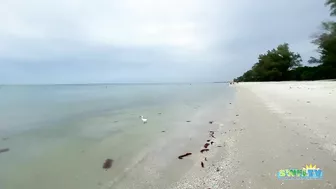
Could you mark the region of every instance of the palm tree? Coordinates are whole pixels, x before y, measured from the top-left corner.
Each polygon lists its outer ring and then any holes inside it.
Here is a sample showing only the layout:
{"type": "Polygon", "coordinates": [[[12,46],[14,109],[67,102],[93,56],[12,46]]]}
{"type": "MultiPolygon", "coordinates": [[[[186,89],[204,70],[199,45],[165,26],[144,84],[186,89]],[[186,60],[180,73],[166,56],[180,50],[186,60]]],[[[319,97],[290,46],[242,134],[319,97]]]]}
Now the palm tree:
{"type": "Polygon", "coordinates": [[[325,3],[326,6],[330,6],[330,16],[336,16],[336,0],[327,0],[325,3]]]}

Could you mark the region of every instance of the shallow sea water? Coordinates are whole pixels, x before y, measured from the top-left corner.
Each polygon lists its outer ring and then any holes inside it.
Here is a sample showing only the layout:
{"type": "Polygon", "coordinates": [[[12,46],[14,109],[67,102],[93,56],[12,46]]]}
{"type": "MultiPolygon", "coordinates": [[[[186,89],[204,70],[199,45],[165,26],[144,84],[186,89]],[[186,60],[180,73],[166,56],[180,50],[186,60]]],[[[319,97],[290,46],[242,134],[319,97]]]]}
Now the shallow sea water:
{"type": "Polygon", "coordinates": [[[225,84],[166,84],[164,85],[52,85],[30,86],[1,86],[0,91],[0,148],[10,148],[9,152],[0,153],[0,189],[70,189],[79,188],[83,189],[106,188],[128,188],[132,185],[147,186],[151,181],[158,180],[166,184],[177,179],[178,175],[168,170],[168,166],[177,166],[186,171],[192,162],[181,165],[175,162],[177,150],[198,144],[197,142],[189,142],[205,130],[204,126],[210,118],[214,111],[224,111],[234,92],[225,84]],[[114,160],[112,168],[106,171],[101,167],[106,158],[110,158],[114,160]],[[147,124],[143,124],[139,117],[141,114],[149,119],[147,124]],[[141,183],[145,178],[151,178],[145,183],[141,183]],[[172,142],[176,147],[169,147],[172,142]]]}

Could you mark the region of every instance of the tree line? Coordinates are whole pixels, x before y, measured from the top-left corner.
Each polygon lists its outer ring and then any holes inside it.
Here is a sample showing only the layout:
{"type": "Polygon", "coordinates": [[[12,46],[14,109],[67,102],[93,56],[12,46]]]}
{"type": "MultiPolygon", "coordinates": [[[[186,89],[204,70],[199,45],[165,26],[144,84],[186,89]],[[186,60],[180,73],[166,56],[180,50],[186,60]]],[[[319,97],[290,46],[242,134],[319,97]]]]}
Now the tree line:
{"type": "MultiPolygon", "coordinates": [[[[300,54],[291,51],[288,43],[280,44],[276,48],[269,50],[265,53],[258,56],[258,60],[249,71],[246,72],[241,76],[233,80],[237,82],[245,81],[243,82],[252,81],[273,81],[296,80],[311,80],[334,79],[336,78],[336,22],[332,21],[327,22],[322,22],[322,32],[315,35],[312,42],[317,46],[319,57],[312,57],[308,60],[309,66],[302,66],[302,60],[300,54]]],[[[330,7],[330,16],[336,16],[336,0],[327,0],[325,4],[326,6],[330,7]]]]}

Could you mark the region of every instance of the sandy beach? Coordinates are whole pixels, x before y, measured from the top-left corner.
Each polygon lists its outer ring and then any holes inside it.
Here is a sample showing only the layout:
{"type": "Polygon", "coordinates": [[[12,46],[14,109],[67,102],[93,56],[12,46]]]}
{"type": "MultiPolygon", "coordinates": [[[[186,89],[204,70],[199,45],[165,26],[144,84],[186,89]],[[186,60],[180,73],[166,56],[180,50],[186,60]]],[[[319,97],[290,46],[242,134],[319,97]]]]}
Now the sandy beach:
{"type": "Polygon", "coordinates": [[[232,86],[236,91],[236,97],[232,105],[229,117],[216,133],[218,137],[216,143],[224,146],[220,150],[216,149],[215,154],[204,170],[199,168],[192,171],[174,188],[242,188],[269,189],[286,188],[291,189],[336,188],[336,128],[335,124],[336,100],[336,82],[317,81],[315,82],[285,82],[253,83],[240,83],[232,86]],[[278,180],[277,173],[280,169],[301,169],[307,164],[312,164],[324,171],[323,180],[278,180]]]}

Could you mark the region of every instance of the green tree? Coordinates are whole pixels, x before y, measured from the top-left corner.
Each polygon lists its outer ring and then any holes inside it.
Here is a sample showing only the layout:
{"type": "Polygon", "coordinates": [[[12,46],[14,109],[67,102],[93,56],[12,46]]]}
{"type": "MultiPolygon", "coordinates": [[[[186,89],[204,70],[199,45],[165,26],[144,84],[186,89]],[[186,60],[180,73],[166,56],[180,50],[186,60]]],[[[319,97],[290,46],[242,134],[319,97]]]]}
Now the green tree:
{"type": "MultiPolygon", "coordinates": [[[[315,66],[301,66],[301,56],[297,53],[290,51],[288,43],[281,44],[276,48],[268,51],[264,54],[260,54],[258,57],[258,62],[252,67],[253,68],[234,80],[239,81],[270,81],[293,80],[308,80],[327,79],[336,78],[336,22],[330,21],[328,22],[322,22],[322,31],[318,34],[314,36],[313,43],[318,46],[317,50],[320,56],[319,58],[311,57],[308,63],[315,64],[315,66]]],[[[330,7],[330,16],[336,16],[336,0],[326,0],[325,5],[330,7]]]]}
{"type": "Polygon", "coordinates": [[[322,22],[323,32],[315,36],[315,38],[313,41],[314,44],[318,46],[318,51],[320,55],[320,59],[314,58],[313,57],[308,61],[311,63],[318,63],[322,64],[326,66],[336,67],[336,23],[334,22],[322,22]]]}
{"type": "Polygon", "coordinates": [[[301,56],[297,53],[290,51],[289,47],[290,46],[286,43],[280,45],[276,48],[268,51],[264,54],[260,54],[258,58],[258,62],[252,67],[252,69],[244,73],[242,77],[236,79],[242,81],[278,81],[287,79],[289,70],[294,69],[301,66],[301,56]]]}
{"type": "Polygon", "coordinates": [[[325,5],[330,7],[330,15],[332,16],[336,16],[336,0],[327,0],[325,3],[325,5]]]}
{"type": "MultiPolygon", "coordinates": [[[[321,65],[317,68],[318,70],[319,71],[315,73],[319,76],[316,78],[321,79],[319,78],[327,79],[336,78],[336,22],[331,21],[327,22],[322,22],[322,30],[319,34],[315,35],[313,41],[311,42],[317,45],[317,50],[320,56],[319,58],[311,57],[311,59],[307,62],[314,64],[316,64],[321,65]]],[[[336,0],[327,0],[325,4],[328,6],[330,6],[331,16],[336,16],[336,0]]]]}

